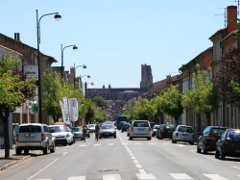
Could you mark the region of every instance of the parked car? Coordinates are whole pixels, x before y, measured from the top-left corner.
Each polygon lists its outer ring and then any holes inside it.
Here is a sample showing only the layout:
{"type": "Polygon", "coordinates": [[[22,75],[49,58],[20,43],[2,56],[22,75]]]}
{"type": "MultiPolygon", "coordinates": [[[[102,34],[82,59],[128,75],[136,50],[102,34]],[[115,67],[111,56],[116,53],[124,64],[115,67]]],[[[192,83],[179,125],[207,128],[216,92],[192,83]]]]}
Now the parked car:
{"type": "Polygon", "coordinates": [[[64,125],[50,125],[49,128],[54,138],[55,142],[56,145],[61,144],[65,146],[67,145],[71,145],[71,144],[75,143],[73,136],[74,137],[73,133],[72,133],[70,128],[64,125]]]}
{"type": "Polygon", "coordinates": [[[159,125],[154,125],[152,129],[152,137],[156,136],[157,132],[157,131],[160,127],[160,123],[159,125]]]}
{"type": "Polygon", "coordinates": [[[130,125],[130,124],[126,122],[127,123],[122,124],[121,127],[121,132],[127,131],[130,125]]]}
{"type": "Polygon", "coordinates": [[[199,153],[203,152],[204,154],[208,152],[209,151],[215,151],[216,149],[216,143],[218,140],[220,138],[227,128],[228,127],[213,126],[209,126],[204,129],[202,134],[199,137],[197,143],[197,153],[199,153]]]}
{"type": "Polygon", "coordinates": [[[147,120],[132,120],[131,125],[129,128],[129,132],[128,130],[129,136],[129,140],[132,140],[134,138],[148,138],[146,139],[151,140],[152,134],[152,129],[149,121],[147,120]]]}
{"type": "Polygon", "coordinates": [[[47,154],[50,149],[51,154],[52,153],[55,152],[55,147],[54,138],[50,132],[48,125],[39,123],[25,123],[27,124],[22,124],[18,126],[18,129],[16,135],[16,144],[15,148],[16,152],[17,155],[21,154],[21,151],[24,150],[24,154],[29,154],[29,150],[42,150],[43,152],[43,154],[47,154]]]}
{"type": "Polygon", "coordinates": [[[227,129],[223,134],[219,140],[218,140],[216,144],[216,148],[215,157],[218,158],[225,159],[226,156],[236,157],[240,157],[240,130],[236,129],[227,129]]]}
{"type": "Polygon", "coordinates": [[[100,127],[99,134],[99,135],[100,140],[102,137],[112,137],[116,138],[116,127],[112,124],[104,124],[100,127]]]}
{"type": "Polygon", "coordinates": [[[182,125],[178,125],[172,135],[172,143],[176,143],[178,141],[188,142],[190,144],[194,144],[194,135],[192,126],[182,125]]]}
{"type": "Polygon", "coordinates": [[[88,124],[87,127],[90,133],[96,132],[95,131],[95,124],[88,124]]]}
{"type": "Polygon", "coordinates": [[[168,138],[172,138],[172,135],[175,129],[175,126],[173,125],[166,124],[162,124],[157,131],[157,138],[159,139],[168,138]]]}

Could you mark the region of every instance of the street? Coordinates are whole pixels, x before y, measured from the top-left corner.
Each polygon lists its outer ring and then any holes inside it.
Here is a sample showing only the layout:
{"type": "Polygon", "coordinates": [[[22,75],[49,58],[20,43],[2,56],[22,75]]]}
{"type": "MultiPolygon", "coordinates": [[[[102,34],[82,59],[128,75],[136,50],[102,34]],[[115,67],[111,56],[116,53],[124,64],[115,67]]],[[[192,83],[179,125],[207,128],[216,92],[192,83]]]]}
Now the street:
{"type": "Polygon", "coordinates": [[[214,158],[214,153],[209,153],[205,155],[196,153],[196,145],[190,145],[186,143],[182,143],[172,144],[170,139],[159,140],[153,137],[151,141],[144,139],[134,139],[129,141],[125,133],[117,132],[117,138],[102,138],[98,142],[94,140],[94,134],[91,134],[91,138],[86,140],[86,142],[78,141],[71,146],[58,146],[55,153],[43,155],[41,151],[30,151],[32,157],[4,171],[0,172],[0,179],[3,180],[86,180],[132,180],[142,179],[171,180],[177,179],[186,180],[190,179],[199,180],[207,179],[214,180],[231,180],[240,179],[240,159],[232,158],[226,158],[226,160],[219,160],[214,158]]]}

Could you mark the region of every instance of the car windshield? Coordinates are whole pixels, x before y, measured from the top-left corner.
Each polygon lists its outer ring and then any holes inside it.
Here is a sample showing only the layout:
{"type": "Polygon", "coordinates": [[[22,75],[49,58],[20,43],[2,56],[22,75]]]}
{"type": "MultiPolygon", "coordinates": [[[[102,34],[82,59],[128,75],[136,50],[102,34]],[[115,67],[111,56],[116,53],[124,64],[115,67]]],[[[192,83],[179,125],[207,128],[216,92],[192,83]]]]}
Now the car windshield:
{"type": "Polygon", "coordinates": [[[67,131],[66,127],[62,126],[51,126],[50,128],[49,126],[50,132],[54,133],[59,132],[66,132],[67,131]]]}
{"type": "Polygon", "coordinates": [[[136,127],[148,127],[149,126],[148,122],[143,122],[138,121],[134,122],[133,126],[136,127]]]}
{"type": "Polygon", "coordinates": [[[220,128],[212,128],[210,132],[210,134],[218,136],[220,136],[224,133],[226,129],[220,128]]]}
{"type": "Polygon", "coordinates": [[[26,126],[20,126],[19,128],[19,132],[22,133],[37,133],[41,132],[41,128],[42,127],[33,125],[30,125],[26,126]]]}
{"type": "Polygon", "coordinates": [[[180,126],[178,130],[180,132],[185,132],[192,133],[193,131],[191,127],[184,126],[180,126]]]}
{"type": "Polygon", "coordinates": [[[87,127],[90,128],[94,128],[96,126],[93,124],[88,124],[87,127]]]}
{"type": "Polygon", "coordinates": [[[240,141],[240,131],[238,130],[232,130],[234,131],[230,131],[228,134],[228,137],[233,140],[236,141],[240,141]]]}
{"type": "Polygon", "coordinates": [[[103,129],[113,129],[115,127],[111,125],[104,125],[100,128],[103,129]]]}
{"type": "Polygon", "coordinates": [[[80,131],[82,131],[82,127],[75,127],[71,129],[75,132],[80,131]]]}
{"type": "Polygon", "coordinates": [[[159,129],[160,127],[160,125],[154,125],[153,129],[154,128],[155,129],[159,129]]]}

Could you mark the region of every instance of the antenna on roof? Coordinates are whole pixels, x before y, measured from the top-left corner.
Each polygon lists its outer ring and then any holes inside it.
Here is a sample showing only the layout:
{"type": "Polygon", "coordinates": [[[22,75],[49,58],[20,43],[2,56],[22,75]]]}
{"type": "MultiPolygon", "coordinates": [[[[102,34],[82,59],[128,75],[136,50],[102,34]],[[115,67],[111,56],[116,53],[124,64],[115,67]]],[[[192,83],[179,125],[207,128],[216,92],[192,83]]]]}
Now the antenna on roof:
{"type": "Polygon", "coordinates": [[[237,15],[239,15],[239,10],[240,0],[235,0],[236,3],[237,1],[237,15]]]}
{"type": "Polygon", "coordinates": [[[220,9],[224,9],[224,14],[218,14],[214,14],[214,16],[223,16],[224,15],[224,27],[228,26],[227,25],[227,8],[217,8],[220,9]]]}

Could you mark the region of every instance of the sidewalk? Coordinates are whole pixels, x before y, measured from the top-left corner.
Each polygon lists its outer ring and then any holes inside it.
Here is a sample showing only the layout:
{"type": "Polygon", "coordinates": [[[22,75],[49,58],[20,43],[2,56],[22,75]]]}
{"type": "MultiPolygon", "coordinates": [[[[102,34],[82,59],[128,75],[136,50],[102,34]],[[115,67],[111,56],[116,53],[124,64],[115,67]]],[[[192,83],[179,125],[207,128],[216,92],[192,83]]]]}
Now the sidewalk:
{"type": "Polygon", "coordinates": [[[9,167],[14,165],[30,157],[30,155],[16,155],[15,150],[16,149],[14,147],[10,149],[10,158],[8,159],[3,158],[5,157],[5,149],[0,149],[0,172],[8,168],[9,167]]]}

